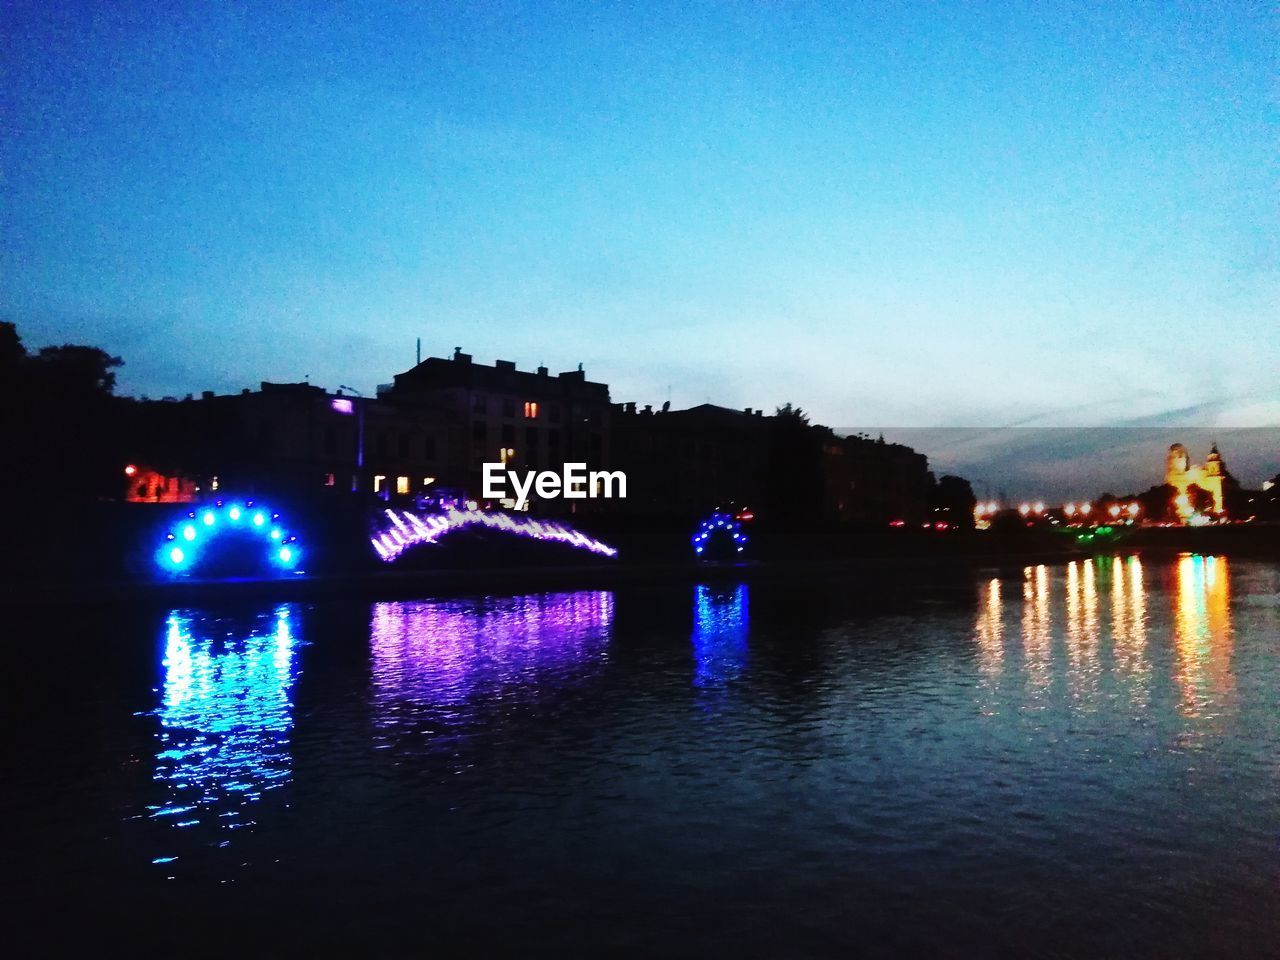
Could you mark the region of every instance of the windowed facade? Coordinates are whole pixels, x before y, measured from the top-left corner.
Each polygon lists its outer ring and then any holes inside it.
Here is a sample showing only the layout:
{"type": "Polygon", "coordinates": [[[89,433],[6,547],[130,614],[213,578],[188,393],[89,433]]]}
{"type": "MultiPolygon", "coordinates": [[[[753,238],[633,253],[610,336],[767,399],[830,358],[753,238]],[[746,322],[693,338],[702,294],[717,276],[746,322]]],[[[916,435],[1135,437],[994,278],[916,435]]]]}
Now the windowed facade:
{"type": "MultiPolygon", "coordinates": [[[[482,488],[482,465],[500,459],[526,469],[552,468],[564,461],[589,461],[591,469],[608,468],[612,419],[607,385],[586,380],[581,369],[552,375],[545,366],[524,372],[511,361],[497,360],[492,366],[476,362],[458,349],[451,358],[428,358],[395,378],[395,383],[379,389],[379,400],[407,411],[455,411],[459,416],[441,418],[440,449],[433,452],[429,438],[420,472],[408,463],[371,461],[368,468],[395,476],[405,472],[416,480],[422,473],[436,473],[440,488],[464,489],[474,497],[482,488]],[[455,393],[459,406],[449,407],[445,400],[455,393]]],[[[412,453],[422,451],[414,434],[412,453]]]]}

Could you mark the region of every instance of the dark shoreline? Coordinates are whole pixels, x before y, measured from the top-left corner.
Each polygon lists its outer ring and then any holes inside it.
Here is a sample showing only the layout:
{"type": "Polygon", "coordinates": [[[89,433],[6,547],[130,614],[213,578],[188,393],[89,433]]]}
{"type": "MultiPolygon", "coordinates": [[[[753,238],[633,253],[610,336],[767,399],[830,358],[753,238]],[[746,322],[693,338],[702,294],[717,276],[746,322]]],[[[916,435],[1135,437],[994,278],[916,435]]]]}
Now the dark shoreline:
{"type": "Polygon", "coordinates": [[[1095,556],[1135,553],[1161,559],[1189,552],[1280,561],[1280,527],[1193,529],[1140,529],[1110,544],[1079,547],[1059,542],[1050,549],[1043,544],[991,543],[1004,549],[965,552],[923,551],[900,554],[871,553],[855,557],[840,556],[821,560],[756,562],[736,564],[602,562],[585,565],[525,565],[506,567],[431,569],[378,569],[293,577],[166,581],[144,580],[9,580],[0,587],[0,608],[48,607],[53,605],[108,606],[122,604],[167,605],[232,600],[305,600],[354,596],[377,600],[414,599],[422,597],[592,589],[679,582],[700,583],[755,581],[781,582],[870,576],[879,583],[901,572],[948,574],[987,568],[1000,570],[1036,564],[1053,564],[1095,556]]]}

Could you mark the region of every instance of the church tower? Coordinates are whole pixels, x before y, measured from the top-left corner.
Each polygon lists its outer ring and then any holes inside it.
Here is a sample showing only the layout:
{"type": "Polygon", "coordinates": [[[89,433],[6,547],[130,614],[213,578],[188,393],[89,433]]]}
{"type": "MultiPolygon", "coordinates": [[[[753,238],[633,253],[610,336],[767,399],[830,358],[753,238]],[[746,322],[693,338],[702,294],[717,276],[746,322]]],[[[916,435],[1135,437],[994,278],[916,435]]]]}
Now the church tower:
{"type": "Polygon", "coordinates": [[[1213,495],[1214,501],[1214,512],[1220,515],[1225,512],[1223,487],[1226,471],[1224,462],[1214,442],[1204,464],[1199,485],[1213,495]]]}
{"type": "Polygon", "coordinates": [[[1189,466],[1189,458],[1186,448],[1180,443],[1174,443],[1170,448],[1167,456],[1165,482],[1183,491],[1187,484],[1186,476],[1189,466]]]}
{"type": "Polygon", "coordinates": [[[1174,508],[1184,522],[1192,519],[1195,512],[1188,490],[1193,485],[1209,494],[1213,502],[1209,512],[1221,516],[1225,513],[1224,494],[1225,464],[1215,442],[1203,465],[1191,464],[1186,448],[1179,442],[1170,447],[1166,461],[1165,483],[1175,488],[1174,508]]]}

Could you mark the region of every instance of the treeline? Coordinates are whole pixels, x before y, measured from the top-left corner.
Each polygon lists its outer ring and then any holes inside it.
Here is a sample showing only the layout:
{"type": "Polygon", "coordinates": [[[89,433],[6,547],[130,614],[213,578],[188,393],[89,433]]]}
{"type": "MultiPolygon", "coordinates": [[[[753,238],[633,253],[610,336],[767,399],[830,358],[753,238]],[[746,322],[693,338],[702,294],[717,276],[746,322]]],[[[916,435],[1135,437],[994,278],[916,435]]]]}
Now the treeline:
{"type": "Polygon", "coordinates": [[[120,398],[114,397],[117,370],[124,361],[96,347],[71,344],[45,347],[29,353],[12,322],[0,322],[0,400],[4,413],[0,418],[0,441],[6,453],[7,470],[2,471],[4,492],[31,504],[47,499],[63,502],[118,495],[120,470],[118,461],[123,421],[120,398]]]}

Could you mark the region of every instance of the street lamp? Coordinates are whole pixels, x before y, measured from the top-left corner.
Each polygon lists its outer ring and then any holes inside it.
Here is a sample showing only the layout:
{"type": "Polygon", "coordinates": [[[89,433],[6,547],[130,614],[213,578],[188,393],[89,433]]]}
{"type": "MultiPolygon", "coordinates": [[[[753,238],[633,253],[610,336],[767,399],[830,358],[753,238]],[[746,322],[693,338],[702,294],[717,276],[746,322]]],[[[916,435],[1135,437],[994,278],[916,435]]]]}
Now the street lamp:
{"type": "Polygon", "coordinates": [[[364,396],[361,391],[346,385],[339,385],[339,389],[347,391],[353,394],[358,398],[359,402],[355,404],[357,420],[357,477],[363,472],[364,460],[364,396]]]}

